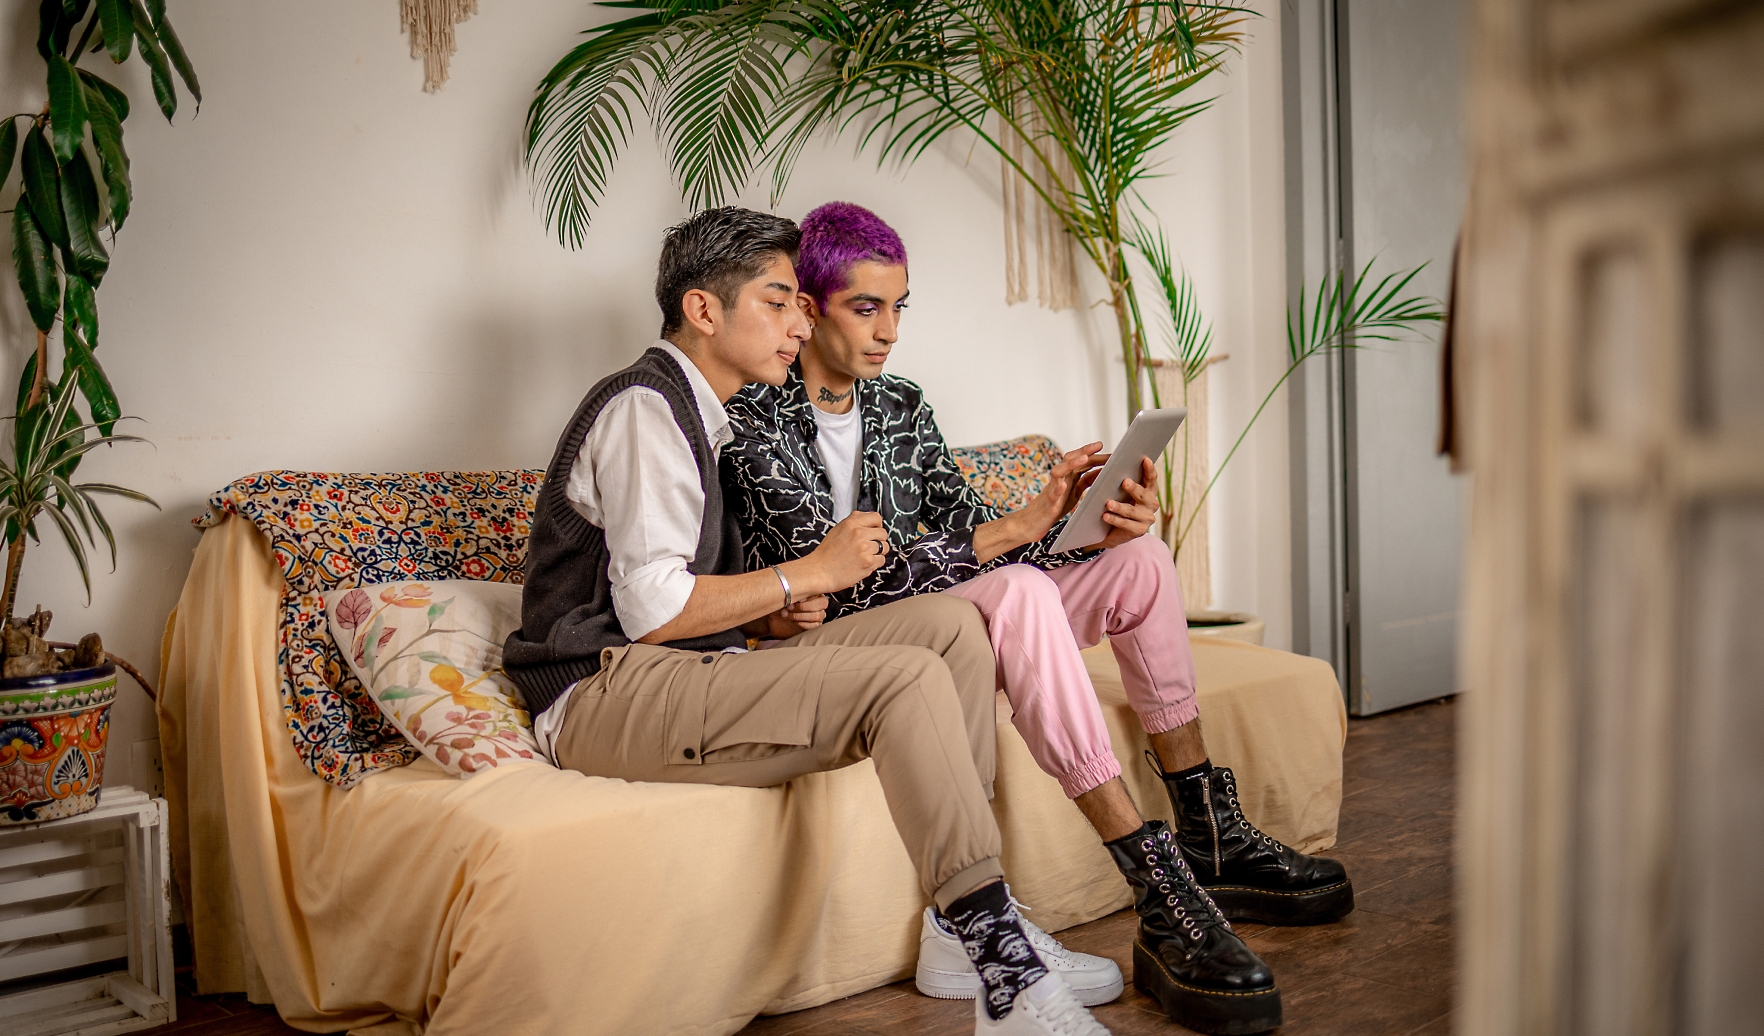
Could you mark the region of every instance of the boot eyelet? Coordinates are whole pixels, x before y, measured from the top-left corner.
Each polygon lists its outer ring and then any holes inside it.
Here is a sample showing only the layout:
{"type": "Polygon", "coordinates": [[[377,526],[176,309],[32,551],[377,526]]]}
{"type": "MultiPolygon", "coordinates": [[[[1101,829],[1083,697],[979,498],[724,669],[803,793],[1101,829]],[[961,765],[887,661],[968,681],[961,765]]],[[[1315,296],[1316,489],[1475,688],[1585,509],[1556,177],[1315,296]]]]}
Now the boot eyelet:
{"type": "Polygon", "coordinates": [[[1167,894],[1170,892],[1170,886],[1167,882],[1159,885],[1159,889],[1160,893],[1167,894]]]}

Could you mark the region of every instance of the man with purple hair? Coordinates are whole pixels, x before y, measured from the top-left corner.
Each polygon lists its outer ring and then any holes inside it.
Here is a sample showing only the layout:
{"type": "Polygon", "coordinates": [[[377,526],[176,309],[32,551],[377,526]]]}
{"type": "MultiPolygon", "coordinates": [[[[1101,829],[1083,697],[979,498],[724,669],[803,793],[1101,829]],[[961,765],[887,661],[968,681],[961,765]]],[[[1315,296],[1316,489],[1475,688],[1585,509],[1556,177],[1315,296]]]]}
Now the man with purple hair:
{"type": "MultiPolygon", "coordinates": [[[[996,741],[992,654],[982,620],[971,604],[926,596],[822,623],[824,594],[851,585],[887,559],[887,534],[875,515],[852,515],[801,558],[750,571],[717,475],[717,457],[733,436],[725,404],[745,383],[781,384],[808,333],[792,265],[800,238],[798,226],[774,215],[728,206],[700,212],[665,233],[654,290],[662,316],[659,339],[628,366],[596,382],[561,434],[536,502],[524,573],[521,624],[504,643],[504,667],[518,688],[540,746],[551,763],[589,775],[635,781],[763,788],[872,759],[892,816],[926,893],[954,924],[966,953],[976,961],[985,991],[976,1006],[976,1036],[1108,1036],[1031,944],[1002,881],[999,830],[987,803],[996,741]],[[748,652],[749,636],[779,638],[773,650],[748,652]]],[[[565,860],[534,868],[536,882],[573,880],[565,860]]],[[[684,853],[700,849],[695,831],[678,837],[684,853]]]]}
{"type": "MultiPolygon", "coordinates": [[[[1134,950],[1134,984],[1160,1001],[1170,1018],[1199,1031],[1245,1033],[1274,1028],[1281,1018],[1278,990],[1267,967],[1234,933],[1226,916],[1284,926],[1336,921],[1353,908],[1352,886],[1339,862],[1298,853],[1256,829],[1239,808],[1231,771],[1210,765],[1201,733],[1184,607],[1171,553],[1149,530],[1158,517],[1152,466],[1110,491],[1107,538],[1085,550],[1054,554],[1051,545],[1104,458],[1097,442],[1064,455],[1040,495],[1021,510],[1002,515],[979,498],[957,470],[918,385],[882,374],[908,300],[907,256],[899,236],[874,213],[845,202],[818,207],[802,221],[798,298],[813,328],[783,386],[749,385],[728,404],[736,438],[721,456],[722,480],[740,526],[750,568],[776,564],[811,552],[839,521],[854,513],[877,512],[895,547],[885,563],[855,585],[828,595],[827,620],[922,594],[942,591],[974,602],[985,618],[1015,725],[1040,766],[1057,780],[1095,828],[1134,892],[1140,927],[1134,950]],[[1107,636],[1119,662],[1124,686],[1153,746],[1148,758],[1164,782],[1179,830],[1143,818],[1126,790],[1097,698],[1078,652],[1107,636]]],[[[922,926],[918,987],[932,996],[971,997],[979,984],[946,920],[928,907],[922,926]]],[[[1044,960],[1064,974],[1080,999],[1109,996],[1107,970],[1025,923],[1044,960]]]]}

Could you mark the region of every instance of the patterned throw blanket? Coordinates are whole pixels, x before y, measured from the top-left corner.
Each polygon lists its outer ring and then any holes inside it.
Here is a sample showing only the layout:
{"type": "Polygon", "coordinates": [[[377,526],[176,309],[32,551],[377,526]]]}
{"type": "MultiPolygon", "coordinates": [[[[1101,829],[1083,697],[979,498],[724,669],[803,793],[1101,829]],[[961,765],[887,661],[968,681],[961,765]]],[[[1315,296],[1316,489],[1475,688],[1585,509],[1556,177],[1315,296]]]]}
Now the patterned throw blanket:
{"type": "MultiPolygon", "coordinates": [[[[542,476],[541,470],[489,472],[427,472],[384,475],[266,472],[239,479],[209,499],[210,513],[193,520],[198,529],[216,524],[225,513],[251,521],[267,538],[287,582],[277,640],[282,700],[295,750],[315,775],[346,789],[374,771],[412,762],[419,754],[382,713],[352,673],[331,636],[321,594],[334,589],[395,581],[461,579],[520,582],[526,553],[531,510],[542,476]]],[[[1053,443],[1040,435],[951,451],[964,474],[990,502],[1006,511],[1019,508],[1036,493],[1059,454],[1053,443]]]]}

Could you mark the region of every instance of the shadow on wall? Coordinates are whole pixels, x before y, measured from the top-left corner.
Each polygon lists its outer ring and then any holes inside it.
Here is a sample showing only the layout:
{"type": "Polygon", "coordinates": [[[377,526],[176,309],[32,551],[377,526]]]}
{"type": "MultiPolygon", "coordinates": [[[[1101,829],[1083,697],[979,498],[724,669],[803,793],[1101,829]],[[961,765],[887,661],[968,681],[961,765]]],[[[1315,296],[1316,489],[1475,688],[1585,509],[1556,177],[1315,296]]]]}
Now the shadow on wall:
{"type": "MultiPolygon", "coordinates": [[[[596,298],[591,286],[575,309],[544,314],[515,306],[488,310],[478,307],[445,325],[451,329],[434,347],[441,367],[453,373],[444,380],[454,400],[438,400],[438,411],[473,415],[477,434],[448,448],[442,457],[423,448],[424,464],[464,470],[504,467],[544,467],[549,461],[553,443],[584,395],[598,380],[632,362],[653,340],[660,324],[646,325],[632,315],[631,308],[596,298]],[[463,383],[456,374],[470,374],[463,383]]],[[[407,442],[390,444],[394,451],[381,461],[407,470],[413,457],[407,442]]]]}

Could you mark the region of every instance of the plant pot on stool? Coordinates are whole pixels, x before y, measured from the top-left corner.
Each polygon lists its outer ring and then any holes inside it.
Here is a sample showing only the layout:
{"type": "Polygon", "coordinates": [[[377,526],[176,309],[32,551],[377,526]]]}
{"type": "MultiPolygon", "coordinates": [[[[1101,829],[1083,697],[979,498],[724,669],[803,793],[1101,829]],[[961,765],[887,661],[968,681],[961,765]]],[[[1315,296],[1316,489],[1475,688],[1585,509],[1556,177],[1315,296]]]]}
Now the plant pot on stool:
{"type": "Polygon", "coordinates": [[[0,679],[0,826],[51,820],[89,812],[98,806],[109,730],[109,712],[117,692],[117,666],[109,664],[44,675],[0,679]]]}

